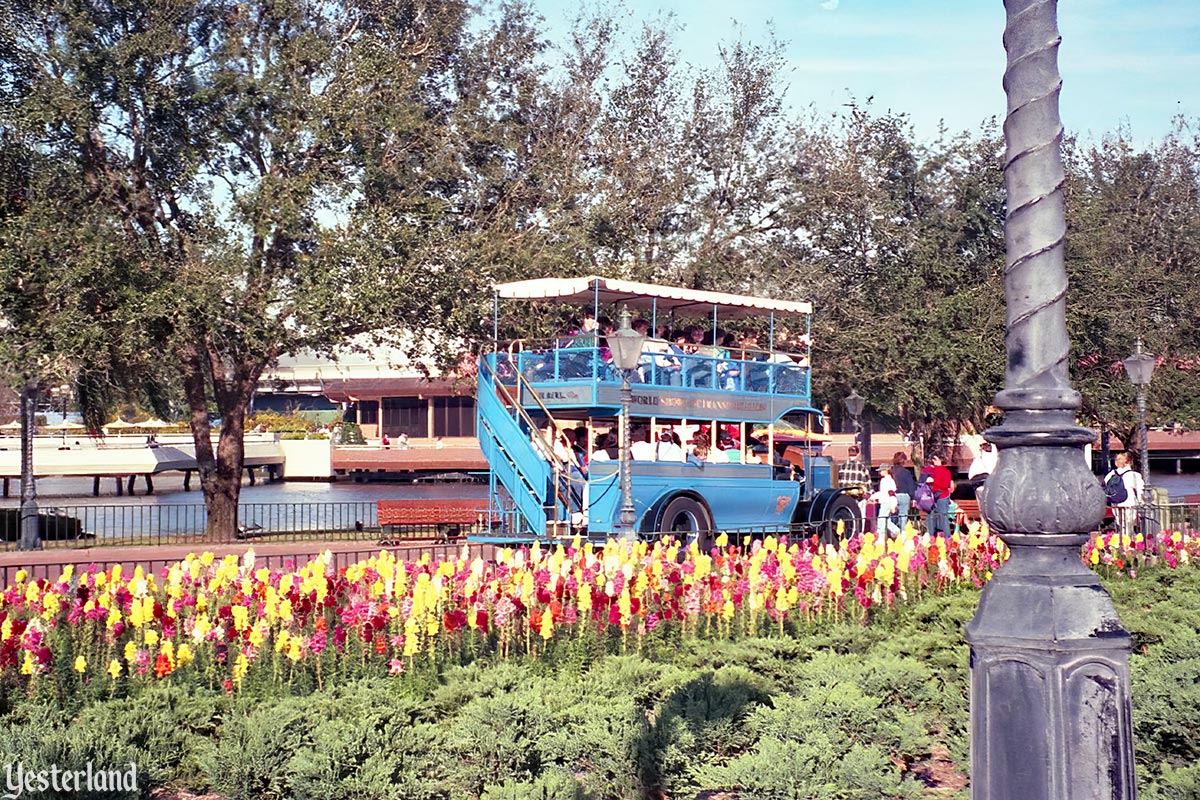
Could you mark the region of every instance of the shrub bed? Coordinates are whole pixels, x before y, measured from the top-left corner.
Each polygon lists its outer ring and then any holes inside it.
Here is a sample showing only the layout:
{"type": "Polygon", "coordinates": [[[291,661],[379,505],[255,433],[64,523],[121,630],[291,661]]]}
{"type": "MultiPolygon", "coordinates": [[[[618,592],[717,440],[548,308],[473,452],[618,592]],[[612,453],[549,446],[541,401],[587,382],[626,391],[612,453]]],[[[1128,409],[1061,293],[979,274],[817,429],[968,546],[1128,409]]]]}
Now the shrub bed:
{"type": "MultiPolygon", "coordinates": [[[[256,570],[251,557],[221,561],[195,555],[155,576],[89,570],[53,581],[18,582],[0,592],[0,761],[32,769],[135,762],[144,787],[173,785],[218,792],[222,797],[571,798],[691,797],[721,789],[742,797],[904,798],[966,796],[967,654],[960,632],[977,603],[977,585],[1003,557],[1003,548],[983,531],[941,544],[914,535],[880,548],[870,536],[835,549],[774,540],[683,557],[670,546],[534,549],[498,561],[396,562],[383,555],[336,573],[321,559],[290,571],[256,570]]],[[[1196,542],[1180,535],[1166,558],[1139,550],[1136,542],[1100,538],[1083,552],[1102,571],[1136,643],[1133,667],[1139,782],[1143,798],[1200,796],[1200,727],[1195,720],[1200,662],[1200,581],[1190,568],[1196,542]]]]}

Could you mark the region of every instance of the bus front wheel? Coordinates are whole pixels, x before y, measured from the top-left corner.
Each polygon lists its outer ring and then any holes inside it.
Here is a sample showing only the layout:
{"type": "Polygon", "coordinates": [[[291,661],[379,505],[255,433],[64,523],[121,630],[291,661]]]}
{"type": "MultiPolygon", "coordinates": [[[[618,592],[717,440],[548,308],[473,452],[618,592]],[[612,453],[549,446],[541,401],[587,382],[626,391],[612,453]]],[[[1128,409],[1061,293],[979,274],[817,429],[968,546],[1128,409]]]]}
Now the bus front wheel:
{"type": "Polygon", "coordinates": [[[708,553],[715,544],[714,523],[710,512],[701,501],[687,496],[675,496],[665,504],[659,517],[658,532],[676,535],[686,546],[696,542],[701,553],[708,553]]]}

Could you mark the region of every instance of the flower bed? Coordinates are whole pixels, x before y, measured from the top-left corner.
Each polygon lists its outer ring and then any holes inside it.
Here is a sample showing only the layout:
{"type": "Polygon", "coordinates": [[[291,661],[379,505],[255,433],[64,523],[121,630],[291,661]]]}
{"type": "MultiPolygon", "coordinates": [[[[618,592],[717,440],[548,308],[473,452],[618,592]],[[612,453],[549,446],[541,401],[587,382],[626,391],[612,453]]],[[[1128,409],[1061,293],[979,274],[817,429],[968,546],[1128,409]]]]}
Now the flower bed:
{"type": "MultiPolygon", "coordinates": [[[[281,677],[309,669],[319,686],[330,671],[358,665],[400,674],[420,659],[435,663],[483,654],[536,656],[558,640],[595,636],[637,648],[659,628],[681,637],[737,638],[788,633],[822,621],[862,620],[912,595],[966,583],[981,585],[1007,556],[1003,542],[980,527],[947,539],[932,538],[909,529],[901,538],[880,544],[872,534],[847,539],[839,547],[775,537],[732,545],[723,536],[710,555],[669,542],[541,547],[500,552],[495,560],[471,559],[401,561],[386,552],[335,572],[325,556],[291,570],[256,568],[253,552],[217,560],[210,553],[191,555],[155,576],[123,569],[66,571],[55,581],[18,579],[0,593],[0,681],[33,685],[45,676],[111,692],[126,682],[151,682],[184,673],[234,692],[253,668],[281,677]]],[[[1149,553],[1143,542],[1112,536],[1096,537],[1083,551],[1084,562],[1134,574],[1138,564],[1159,559],[1173,567],[1190,562],[1200,549],[1197,536],[1173,533],[1149,553]]]]}

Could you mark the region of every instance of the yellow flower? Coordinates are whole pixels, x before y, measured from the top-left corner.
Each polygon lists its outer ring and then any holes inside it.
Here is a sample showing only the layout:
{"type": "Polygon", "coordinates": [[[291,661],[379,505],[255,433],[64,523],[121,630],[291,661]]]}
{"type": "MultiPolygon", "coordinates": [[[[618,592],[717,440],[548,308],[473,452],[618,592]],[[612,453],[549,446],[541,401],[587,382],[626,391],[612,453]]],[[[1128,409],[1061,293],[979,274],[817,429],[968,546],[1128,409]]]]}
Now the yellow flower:
{"type": "Polygon", "coordinates": [[[86,670],[86,662],[85,658],[81,654],[75,658],[74,663],[74,670],[79,673],[84,673],[86,670]]]}
{"type": "Polygon", "coordinates": [[[20,671],[24,675],[32,675],[35,671],[35,667],[32,655],[29,651],[25,651],[25,656],[20,671]]]}
{"type": "Polygon", "coordinates": [[[47,620],[51,620],[58,613],[62,606],[60,598],[58,594],[49,591],[43,598],[43,611],[41,616],[47,620]]]}
{"type": "Polygon", "coordinates": [[[233,681],[239,685],[246,675],[248,671],[249,663],[247,658],[244,653],[239,653],[232,670],[232,675],[233,681]]]}
{"type": "Polygon", "coordinates": [[[120,662],[116,659],[112,659],[107,670],[113,680],[115,680],[119,677],[122,668],[120,662]]]}
{"type": "Polygon", "coordinates": [[[265,626],[259,625],[252,628],[249,635],[248,640],[251,645],[255,647],[261,647],[264,640],[264,630],[265,626]]]}
{"type": "Polygon", "coordinates": [[[286,653],[287,657],[294,662],[300,661],[303,656],[302,643],[301,637],[292,637],[288,645],[286,653]]]}
{"type": "Polygon", "coordinates": [[[64,568],[57,582],[65,583],[69,583],[73,576],[74,564],[67,564],[64,568]]]}
{"type": "Polygon", "coordinates": [[[418,623],[411,615],[405,624],[405,634],[404,655],[410,657],[418,653],[420,648],[418,623]]]}
{"type": "Polygon", "coordinates": [[[188,643],[181,643],[178,648],[176,656],[177,663],[181,666],[191,663],[194,659],[194,655],[188,643]]]}
{"type": "Polygon", "coordinates": [[[123,653],[125,660],[131,664],[135,662],[137,654],[137,648],[135,643],[131,640],[128,640],[124,648],[124,653],[123,653]]]}
{"type": "Polygon", "coordinates": [[[152,646],[158,643],[159,639],[158,633],[154,629],[147,628],[144,633],[144,638],[147,646],[152,646]]]}
{"type": "Polygon", "coordinates": [[[212,629],[211,624],[206,614],[201,613],[195,619],[192,635],[193,640],[198,642],[203,640],[212,629]]]}

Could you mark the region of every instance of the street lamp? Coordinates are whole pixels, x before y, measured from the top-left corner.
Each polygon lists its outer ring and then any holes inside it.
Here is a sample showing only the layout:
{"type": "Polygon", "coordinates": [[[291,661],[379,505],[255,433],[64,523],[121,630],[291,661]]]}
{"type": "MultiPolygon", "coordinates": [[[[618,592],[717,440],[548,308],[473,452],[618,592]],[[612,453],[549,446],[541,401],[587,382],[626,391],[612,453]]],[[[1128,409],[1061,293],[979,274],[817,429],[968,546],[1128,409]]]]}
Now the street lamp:
{"type": "Polygon", "coordinates": [[[636,536],[635,526],[636,514],[632,500],[630,435],[631,378],[638,365],[645,337],[630,327],[631,315],[627,308],[623,307],[618,317],[619,325],[617,330],[607,338],[614,368],[618,370],[622,378],[621,397],[620,442],[620,480],[622,499],[619,522],[623,538],[633,540],[636,536]]]}
{"type": "Polygon", "coordinates": [[[61,429],[62,445],[66,446],[66,439],[67,407],[71,389],[69,385],[64,384],[56,387],[52,387],[49,391],[52,399],[61,399],[62,418],[60,423],[61,429]]]}
{"type": "Polygon", "coordinates": [[[1004,285],[1007,304],[1005,386],[993,403],[1004,412],[1003,424],[989,429],[984,437],[999,448],[998,462],[981,497],[982,513],[1010,553],[983,588],[976,614],[964,631],[970,649],[971,795],[974,800],[1029,798],[1132,800],[1135,794],[1129,659],[1133,644],[1098,576],[1079,558],[1080,549],[1104,518],[1105,492],[1081,455],[1095,432],[1076,425],[1083,398],[1070,384],[1064,201],[1065,171],[1061,151],[1063,125],[1059,116],[1058,32],[1055,0],[1007,0],[1004,42],[1007,62],[1003,83],[1009,107],[1004,123],[1006,208],[1004,285]]]}
{"type": "Polygon", "coordinates": [[[1146,393],[1156,365],[1156,359],[1152,354],[1144,353],[1142,347],[1142,339],[1138,336],[1135,346],[1135,353],[1124,359],[1123,364],[1129,379],[1137,388],[1137,405],[1139,424],[1140,450],[1140,462],[1143,487],[1139,500],[1142,532],[1149,545],[1150,539],[1148,532],[1148,508],[1147,495],[1149,491],[1149,464],[1148,437],[1146,423],[1146,393]]]}
{"type": "Polygon", "coordinates": [[[844,400],[845,406],[847,411],[850,415],[855,429],[855,442],[859,445],[861,450],[861,438],[862,426],[860,422],[860,417],[864,409],[865,403],[865,399],[852,389],[850,394],[844,400]]]}

